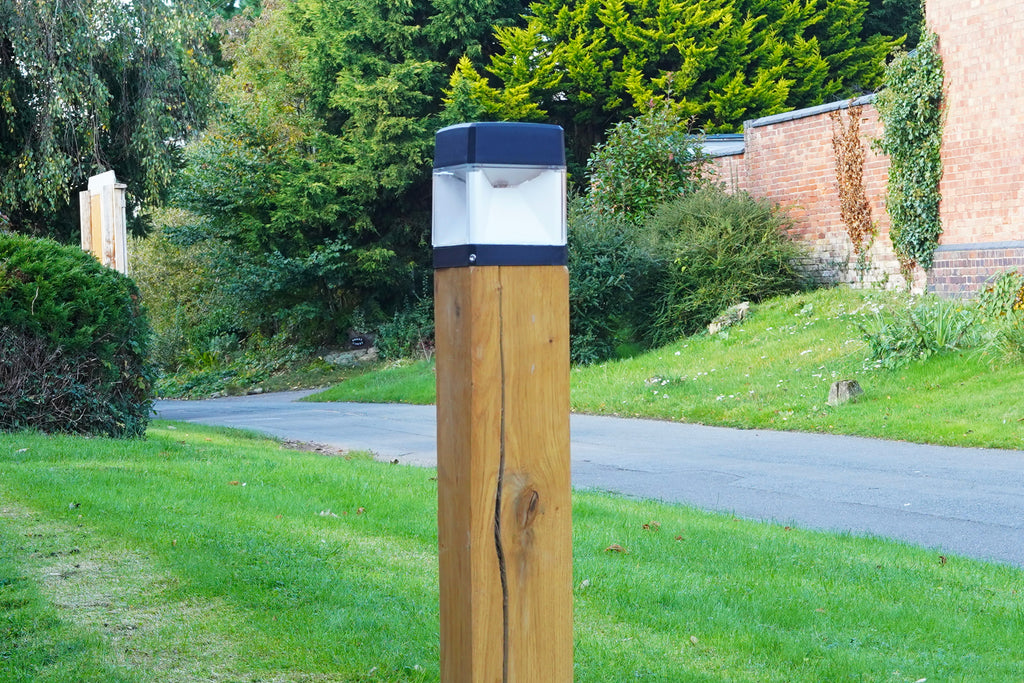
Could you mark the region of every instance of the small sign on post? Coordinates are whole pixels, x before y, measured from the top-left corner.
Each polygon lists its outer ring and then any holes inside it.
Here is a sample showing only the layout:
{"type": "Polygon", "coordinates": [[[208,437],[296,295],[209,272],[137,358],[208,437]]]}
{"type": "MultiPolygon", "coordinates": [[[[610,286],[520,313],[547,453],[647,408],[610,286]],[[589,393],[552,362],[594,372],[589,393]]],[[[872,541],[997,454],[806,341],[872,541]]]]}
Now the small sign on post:
{"type": "Polygon", "coordinates": [[[125,195],[126,185],[117,182],[114,170],[90,177],[87,191],[80,192],[80,209],[81,243],[83,250],[90,252],[103,264],[125,274],[128,272],[125,195]]]}
{"type": "Polygon", "coordinates": [[[441,683],[566,683],[573,679],[571,500],[569,433],[568,273],[566,266],[566,174],[562,128],[557,126],[515,123],[471,123],[445,128],[437,133],[433,185],[433,227],[437,377],[441,683]]]}

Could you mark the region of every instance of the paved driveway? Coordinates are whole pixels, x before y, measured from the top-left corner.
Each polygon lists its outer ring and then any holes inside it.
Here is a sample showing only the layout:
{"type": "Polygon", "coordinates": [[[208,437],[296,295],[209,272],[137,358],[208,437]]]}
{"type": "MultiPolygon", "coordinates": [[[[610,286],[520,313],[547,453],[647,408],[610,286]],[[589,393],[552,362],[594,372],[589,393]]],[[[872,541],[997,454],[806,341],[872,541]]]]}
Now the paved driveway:
{"type": "MultiPolygon", "coordinates": [[[[937,447],[842,436],[730,429],[657,421],[574,415],[571,424],[573,486],[686,504],[745,517],[804,527],[882,536],[934,548],[939,551],[1024,566],[1024,451],[937,447]]],[[[157,417],[254,430],[274,436],[373,452],[380,458],[428,467],[436,463],[434,407],[386,404],[310,403],[295,400],[311,392],[289,392],[201,401],[157,401],[157,417]]]]}

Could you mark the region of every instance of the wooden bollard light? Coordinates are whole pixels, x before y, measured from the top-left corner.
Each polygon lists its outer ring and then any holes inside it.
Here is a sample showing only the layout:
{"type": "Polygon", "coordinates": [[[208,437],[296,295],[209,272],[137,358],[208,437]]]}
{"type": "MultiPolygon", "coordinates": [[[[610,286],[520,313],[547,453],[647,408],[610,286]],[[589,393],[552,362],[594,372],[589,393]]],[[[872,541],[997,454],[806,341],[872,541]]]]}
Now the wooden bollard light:
{"type": "Polygon", "coordinates": [[[569,439],[568,282],[566,240],[565,158],[562,128],[549,125],[513,123],[470,123],[445,128],[437,133],[433,182],[433,227],[437,387],[441,682],[446,683],[563,683],[573,678],[571,505],[569,439]]]}

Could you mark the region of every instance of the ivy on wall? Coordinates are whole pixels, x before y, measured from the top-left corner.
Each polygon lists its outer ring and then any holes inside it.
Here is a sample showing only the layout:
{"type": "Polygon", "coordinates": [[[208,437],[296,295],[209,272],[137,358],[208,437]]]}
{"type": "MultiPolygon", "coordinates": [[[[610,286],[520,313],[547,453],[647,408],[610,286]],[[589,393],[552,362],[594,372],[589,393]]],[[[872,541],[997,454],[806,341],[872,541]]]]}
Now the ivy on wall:
{"type": "Polygon", "coordinates": [[[858,259],[857,268],[861,281],[869,265],[868,251],[873,243],[876,229],[872,216],[871,206],[866,194],[863,179],[865,160],[865,150],[860,137],[860,123],[862,108],[856,105],[847,110],[846,124],[843,122],[842,109],[830,113],[832,124],[832,142],[839,194],[841,219],[845,225],[858,259]]]}
{"type": "Polygon", "coordinates": [[[900,54],[888,65],[884,79],[885,89],[880,92],[875,103],[885,130],[876,142],[877,148],[890,157],[887,198],[887,206],[890,219],[890,237],[905,276],[916,266],[929,270],[942,228],[939,213],[939,183],[942,173],[940,151],[942,134],[943,74],[942,62],[938,52],[936,35],[926,30],[916,50],[900,54]]]}

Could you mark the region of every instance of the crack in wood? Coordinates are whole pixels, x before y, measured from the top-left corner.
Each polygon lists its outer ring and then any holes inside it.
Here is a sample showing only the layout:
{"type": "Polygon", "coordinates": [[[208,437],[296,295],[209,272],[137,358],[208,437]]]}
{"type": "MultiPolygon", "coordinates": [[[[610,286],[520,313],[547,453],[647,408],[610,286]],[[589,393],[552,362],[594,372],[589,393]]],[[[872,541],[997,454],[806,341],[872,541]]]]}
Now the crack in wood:
{"type": "Polygon", "coordinates": [[[501,379],[499,469],[497,477],[494,524],[494,534],[502,594],[503,639],[502,682],[507,683],[509,667],[509,589],[501,519],[506,460],[506,398],[503,302],[501,278],[501,270],[499,266],[498,277],[498,347],[501,379]]]}

